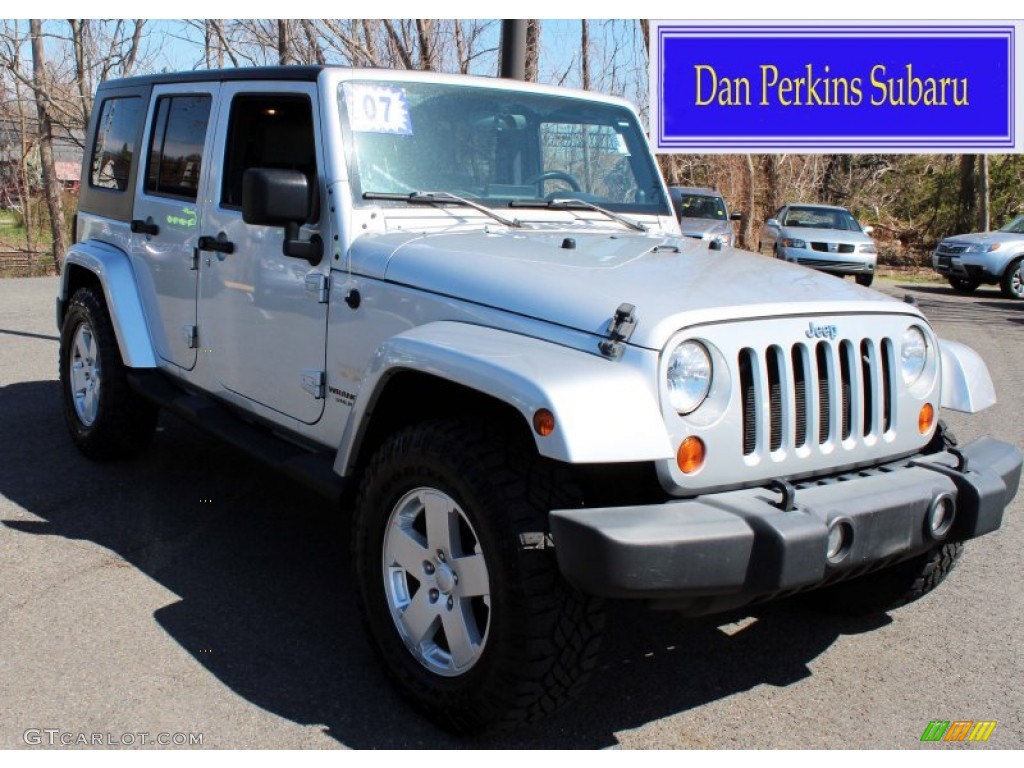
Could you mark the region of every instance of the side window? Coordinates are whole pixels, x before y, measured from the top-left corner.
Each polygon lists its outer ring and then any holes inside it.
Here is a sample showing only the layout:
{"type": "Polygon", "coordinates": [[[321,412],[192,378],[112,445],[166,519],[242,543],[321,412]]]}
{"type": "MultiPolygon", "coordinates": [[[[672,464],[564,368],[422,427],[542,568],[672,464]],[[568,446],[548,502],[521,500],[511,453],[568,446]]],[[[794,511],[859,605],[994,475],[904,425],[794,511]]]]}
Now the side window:
{"type": "Polygon", "coordinates": [[[150,142],[144,190],[148,193],[192,201],[197,200],[206,133],[212,99],[207,95],[162,97],[158,101],[150,142]]]}
{"type": "Polygon", "coordinates": [[[282,94],[246,94],[236,96],[232,101],[224,163],[221,203],[224,207],[240,209],[242,204],[242,181],[245,171],[251,168],[265,168],[301,171],[305,174],[312,189],[316,191],[316,152],[311,103],[307,97],[282,94]]]}
{"type": "Polygon", "coordinates": [[[132,161],[135,154],[136,133],[142,116],[143,102],[139,97],[109,98],[102,103],[93,150],[89,182],[92,187],[120,191],[124,191],[128,186],[132,161]]]}

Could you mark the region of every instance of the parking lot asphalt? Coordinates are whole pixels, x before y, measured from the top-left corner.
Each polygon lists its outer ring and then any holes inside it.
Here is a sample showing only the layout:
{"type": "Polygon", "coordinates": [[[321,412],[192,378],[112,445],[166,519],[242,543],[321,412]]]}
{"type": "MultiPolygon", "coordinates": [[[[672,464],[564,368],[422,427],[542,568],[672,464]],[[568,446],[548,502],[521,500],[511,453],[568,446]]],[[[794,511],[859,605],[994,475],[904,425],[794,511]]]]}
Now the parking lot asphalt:
{"type": "MultiPolygon", "coordinates": [[[[951,579],[925,599],[875,619],[839,619],[784,602],[732,616],[689,620],[627,604],[613,604],[599,668],[576,704],[532,728],[470,740],[454,739],[412,712],[391,689],[370,654],[354,604],[345,517],[313,495],[166,414],[151,451],[133,461],[99,465],[81,458],[68,439],[60,411],[54,302],[57,279],[0,280],[0,749],[48,747],[47,738],[79,744],[100,733],[104,746],[152,744],[159,735],[200,734],[204,748],[755,748],[828,748],[1019,749],[1024,747],[1024,601],[1018,581],[1024,542],[1024,493],[1011,504],[1000,531],[971,543],[951,579]],[[931,720],[987,720],[998,722],[987,743],[920,743],[922,733],[931,720]]],[[[973,345],[991,367],[999,404],[976,415],[945,414],[962,442],[988,433],[1024,448],[1024,302],[1007,301],[991,288],[963,297],[940,285],[896,281],[877,283],[886,294],[914,296],[941,336],[973,345]]]]}

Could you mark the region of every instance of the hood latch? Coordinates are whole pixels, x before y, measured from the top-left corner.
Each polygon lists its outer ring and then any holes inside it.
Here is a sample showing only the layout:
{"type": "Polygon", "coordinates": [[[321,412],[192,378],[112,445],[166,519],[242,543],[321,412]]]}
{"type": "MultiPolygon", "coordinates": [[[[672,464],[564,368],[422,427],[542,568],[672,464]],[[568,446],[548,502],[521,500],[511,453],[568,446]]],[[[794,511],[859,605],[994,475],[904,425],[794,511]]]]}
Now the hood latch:
{"type": "Polygon", "coordinates": [[[598,344],[599,351],[607,357],[615,360],[620,359],[624,351],[623,344],[628,341],[636,325],[635,305],[622,303],[617,309],[607,328],[608,338],[601,340],[598,344]]]}

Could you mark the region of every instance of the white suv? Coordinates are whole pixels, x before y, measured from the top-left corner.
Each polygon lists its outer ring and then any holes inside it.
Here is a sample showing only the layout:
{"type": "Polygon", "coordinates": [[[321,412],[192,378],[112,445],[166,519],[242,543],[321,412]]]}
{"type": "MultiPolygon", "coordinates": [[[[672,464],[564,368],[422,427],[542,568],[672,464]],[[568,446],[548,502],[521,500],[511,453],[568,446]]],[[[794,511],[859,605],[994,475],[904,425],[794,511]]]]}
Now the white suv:
{"type": "Polygon", "coordinates": [[[815,587],[834,608],[879,611],[923,594],[946,575],[965,540],[996,529],[1018,485],[1022,458],[1017,448],[987,438],[957,451],[937,420],[940,406],[973,411],[995,401],[986,367],[968,347],[939,340],[917,308],[788,264],[682,237],[634,108],[622,100],[514,82],[411,72],[291,67],[160,75],[103,83],[97,95],[86,150],[75,244],[66,256],[57,304],[64,409],[73,441],[90,458],[132,455],[152,441],[159,407],[204,427],[324,493],[352,515],[353,564],[368,635],[393,681],[416,706],[447,729],[466,732],[539,719],[577,692],[595,662],[606,597],[635,599],[697,615],[815,587]]]}

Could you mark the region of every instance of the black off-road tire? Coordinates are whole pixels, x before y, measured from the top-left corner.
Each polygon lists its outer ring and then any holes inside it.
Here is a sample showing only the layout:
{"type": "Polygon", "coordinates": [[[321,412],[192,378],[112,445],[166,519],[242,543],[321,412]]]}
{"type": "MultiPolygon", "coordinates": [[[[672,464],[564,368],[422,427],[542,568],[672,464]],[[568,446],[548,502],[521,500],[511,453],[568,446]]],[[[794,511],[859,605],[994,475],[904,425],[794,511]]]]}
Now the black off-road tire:
{"type": "Polygon", "coordinates": [[[981,281],[975,278],[964,278],[953,276],[949,276],[948,281],[955,292],[969,294],[977,290],[981,283],[981,281]]]}
{"type": "Polygon", "coordinates": [[[808,604],[821,611],[838,615],[853,616],[865,616],[886,612],[920,599],[936,588],[955,567],[965,546],[957,541],[940,545],[925,553],[878,572],[806,594],[808,604]]]}
{"type": "Polygon", "coordinates": [[[865,287],[869,287],[872,285],[874,278],[874,274],[873,273],[869,274],[859,274],[855,276],[856,283],[861,286],[865,287]]]}
{"type": "Polygon", "coordinates": [[[1024,299],[1024,257],[1017,257],[1005,270],[1000,282],[1001,293],[1007,298],[1017,300],[1024,299]]]}
{"type": "MultiPolygon", "coordinates": [[[[575,590],[561,578],[548,535],[547,512],[576,502],[570,484],[552,464],[538,457],[529,441],[461,422],[434,421],[408,427],[384,442],[365,471],[353,523],[353,561],[360,608],[372,645],[389,678],[412,705],[442,728],[460,735],[529,723],[554,711],[579,693],[596,661],[604,619],[603,601],[575,590]],[[385,585],[385,556],[393,568],[397,561],[385,555],[389,525],[407,498],[423,491],[446,495],[464,521],[457,536],[469,537],[486,562],[489,585],[487,618],[476,621],[484,640],[471,667],[454,674],[440,674],[411,652],[400,634],[394,596],[385,585]]],[[[438,590],[427,588],[433,576],[425,574],[417,589],[432,597],[438,590]]],[[[446,635],[437,634],[427,642],[447,643],[446,635]]],[[[429,546],[427,530],[421,539],[429,546]]],[[[450,562],[458,573],[458,559],[450,562]]]]}
{"type": "Polygon", "coordinates": [[[94,287],[82,287],[75,292],[67,306],[61,330],[59,366],[64,416],[71,438],[79,450],[90,459],[104,460],[131,457],[145,450],[152,440],[158,416],[158,408],[130,388],[112,324],[102,294],[94,287]],[[85,329],[91,339],[91,360],[94,367],[99,394],[93,418],[87,418],[76,408],[72,370],[76,362],[75,339],[80,329],[85,329]]]}

